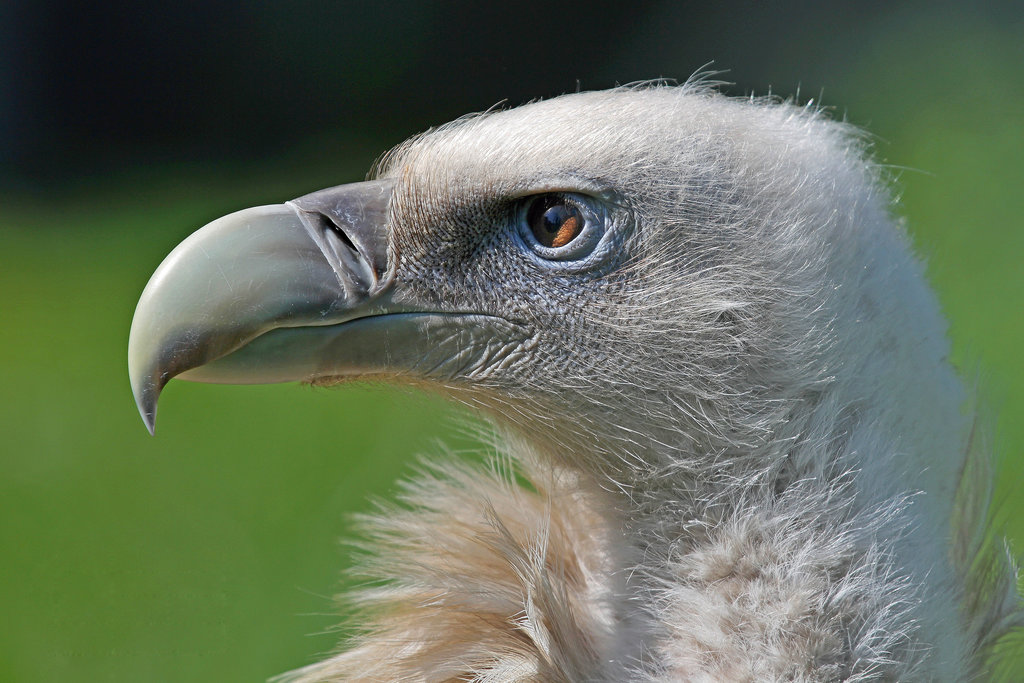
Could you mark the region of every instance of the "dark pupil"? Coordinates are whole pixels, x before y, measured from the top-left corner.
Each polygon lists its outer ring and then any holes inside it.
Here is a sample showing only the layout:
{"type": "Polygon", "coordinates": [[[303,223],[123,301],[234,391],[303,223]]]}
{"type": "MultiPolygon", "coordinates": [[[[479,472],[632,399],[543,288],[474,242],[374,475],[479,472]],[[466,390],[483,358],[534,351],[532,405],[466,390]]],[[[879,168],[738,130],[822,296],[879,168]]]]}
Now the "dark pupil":
{"type": "Polygon", "coordinates": [[[572,241],[581,232],[585,221],[577,208],[560,197],[554,196],[536,200],[530,208],[528,215],[528,221],[533,235],[541,245],[551,248],[557,248],[565,245],[572,241]]]}

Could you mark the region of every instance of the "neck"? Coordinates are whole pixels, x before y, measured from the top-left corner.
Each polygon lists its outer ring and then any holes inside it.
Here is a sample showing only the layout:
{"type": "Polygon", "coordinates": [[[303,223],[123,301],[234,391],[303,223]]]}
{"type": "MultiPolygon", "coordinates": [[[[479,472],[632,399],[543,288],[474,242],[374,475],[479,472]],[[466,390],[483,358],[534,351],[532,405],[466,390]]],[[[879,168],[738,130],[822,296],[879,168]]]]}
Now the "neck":
{"type": "MultiPolygon", "coordinates": [[[[602,499],[615,554],[625,560],[627,611],[637,604],[651,605],[648,628],[637,630],[637,651],[654,647],[670,679],[779,680],[808,665],[823,679],[848,678],[882,670],[895,681],[918,677],[959,679],[968,674],[968,646],[962,630],[957,581],[950,559],[949,540],[954,482],[938,466],[925,473],[915,468],[915,454],[906,452],[880,419],[838,418],[825,425],[816,422],[819,413],[836,414],[830,406],[823,406],[800,424],[787,421],[776,438],[735,453],[726,443],[703,452],[669,443],[666,437],[641,443],[631,436],[627,453],[595,459],[593,444],[581,457],[578,444],[571,455],[540,454],[542,458],[564,463],[602,499]]],[[[948,438],[955,440],[960,424],[950,424],[948,438]]]]}

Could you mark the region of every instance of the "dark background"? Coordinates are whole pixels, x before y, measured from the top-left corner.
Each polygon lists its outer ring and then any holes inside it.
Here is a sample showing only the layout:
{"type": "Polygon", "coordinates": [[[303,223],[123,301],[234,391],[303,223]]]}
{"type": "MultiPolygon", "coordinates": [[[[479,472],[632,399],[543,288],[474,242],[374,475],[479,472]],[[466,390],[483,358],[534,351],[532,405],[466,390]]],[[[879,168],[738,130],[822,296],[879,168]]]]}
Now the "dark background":
{"type": "MultiPolygon", "coordinates": [[[[8,179],[41,186],[87,175],[166,162],[266,159],[314,136],[346,130],[382,140],[398,140],[421,128],[502,102],[513,105],[578,89],[599,89],[634,80],[664,77],[682,80],[701,67],[723,70],[728,92],[820,97],[845,111],[850,75],[873,57],[870,42],[888,34],[902,34],[908,48],[944,49],[939,45],[921,45],[926,28],[994,30],[1009,36],[1023,29],[1019,2],[973,4],[797,1],[786,3],[620,2],[424,3],[411,0],[377,3],[203,1],[175,3],[6,0],[0,12],[1,77],[0,148],[11,163],[3,166],[8,179]]],[[[971,86],[947,79],[950,91],[971,86]]],[[[908,68],[907,54],[892,69],[908,68]]]]}
{"type": "Polygon", "coordinates": [[[731,95],[771,94],[826,104],[831,114],[869,129],[876,157],[894,172],[893,191],[949,318],[954,360],[974,387],[998,462],[996,517],[1008,530],[1015,555],[1024,557],[1024,507],[1019,494],[1024,453],[1024,64],[1024,10],[1019,2],[736,2],[524,3],[132,2],[8,1],[0,2],[0,617],[0,681],[136,681],[259,680],[311,661],[338,641],[330,595],[341,587],[348,553],[335,542],[349,532],[347,513],[367,509],[370,495],[389,496],[417,452],[437,453],[436,437],[455,450],[480,450],[452,408],[431,397],[364,387],[324,392],[291,386],[227,387],[172,383],[162,397],[158,437],[146,435],[128,389],[125,348],[134,303],[157,263],[184,236],[215,217],[248,205],[283,201],[318,188],[359,179],[378,155],[407,136],[465,113],[569,92],[661,77],[682,80],[698,70],[719,70],[731,95]]]}

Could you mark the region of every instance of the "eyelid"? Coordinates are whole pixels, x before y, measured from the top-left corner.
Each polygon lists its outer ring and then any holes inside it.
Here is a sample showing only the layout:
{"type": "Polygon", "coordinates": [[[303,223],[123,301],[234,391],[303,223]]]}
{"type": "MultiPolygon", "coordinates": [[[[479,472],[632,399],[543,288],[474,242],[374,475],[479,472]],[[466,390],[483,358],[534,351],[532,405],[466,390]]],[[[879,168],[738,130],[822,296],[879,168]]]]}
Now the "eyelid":
{"type": "Polygon", "coordinates": [[[541,176],[526,178],[505,189],[505,197],[518,201],[545,194],[556,194],[581,197],[608,206],[621,206],[622,197],[613,184],[599,177],[584,175],[574,171],[557,172],[547,171],[541,176]]]}

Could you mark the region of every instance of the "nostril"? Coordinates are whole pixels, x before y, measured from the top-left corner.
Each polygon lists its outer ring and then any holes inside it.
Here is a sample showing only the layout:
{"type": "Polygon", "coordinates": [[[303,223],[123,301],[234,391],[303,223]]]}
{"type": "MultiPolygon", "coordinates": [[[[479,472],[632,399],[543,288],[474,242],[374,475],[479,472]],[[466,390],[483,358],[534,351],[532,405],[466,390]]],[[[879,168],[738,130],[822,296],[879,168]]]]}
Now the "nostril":
{"type": "Polygon", "coordinates": [[[356,256],[359,257],[359,252],[352,240],[341,227],[327,216],[321,213],[315,213],[321,229],[325,236],[332,235],[338,240],[356,256]]]}
{"type": "Polygon", "coordinates": [[[388,269],[388,220],[391,195],[395,180],[387,179],[339,186],[318,191],[287,202],[296,212],[313,239],[337,270],[340,278],[355,279],[369,287],[378,285],[388,269]]]}
{"type": "Polygon", "coordinates": [[[377,276],[372,267],[343,226],[326,214],[316,211],[305,211],[307,226],[319,232],[322,240],[321,248],[334,266],[347,290],[354,292],[366,292],[376,280],[377,276]]]}

